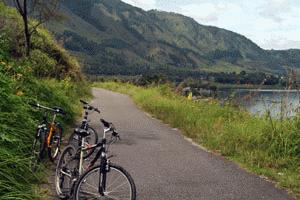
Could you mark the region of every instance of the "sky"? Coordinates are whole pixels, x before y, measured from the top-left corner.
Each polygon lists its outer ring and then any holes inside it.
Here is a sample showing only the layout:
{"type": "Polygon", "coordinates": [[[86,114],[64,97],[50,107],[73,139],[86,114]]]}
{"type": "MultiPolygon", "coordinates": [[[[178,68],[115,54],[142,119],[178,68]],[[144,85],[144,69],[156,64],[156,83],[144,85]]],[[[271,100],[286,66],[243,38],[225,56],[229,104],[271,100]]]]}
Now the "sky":
{"type": "Polygon", "coordinates": [[[300,49],[300,0],[121,0],[127,3],[147,10],[155,9],[159,10],[179,13],[193,18],[201,24],[215,26],[233,31],[241,34],[250,39],[264,49],[285,49],[296,48],[300,49]]]}

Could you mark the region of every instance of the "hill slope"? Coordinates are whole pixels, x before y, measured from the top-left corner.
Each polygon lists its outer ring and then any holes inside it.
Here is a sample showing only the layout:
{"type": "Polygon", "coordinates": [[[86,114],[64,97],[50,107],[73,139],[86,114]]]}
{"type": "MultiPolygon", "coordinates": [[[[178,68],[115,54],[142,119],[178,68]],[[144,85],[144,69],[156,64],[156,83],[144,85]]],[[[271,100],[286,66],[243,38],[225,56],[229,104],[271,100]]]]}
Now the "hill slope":
{"type": "Polygon", "coordinates": [[[150,71],[163,72],[172,75],[188,76],[207,71],[259,71],[278,74],[286,72],[286,66],[291,67],[300,66],[300,50],[278,51],[268,51],[261,48],[250,40],[243,36],[233,32],[215,27],[201,25],[191,18],[182,15],[154,10],[146,11],[127,4],[119,0],[88,0],[83,3],[79,0],[64,0],[61,8],[68,20],[48,24],[49,28],[55,32],[56,36],[64,42],[66,48],[84,60],[85,72],[92,74],[139,74],[150,71]]]}

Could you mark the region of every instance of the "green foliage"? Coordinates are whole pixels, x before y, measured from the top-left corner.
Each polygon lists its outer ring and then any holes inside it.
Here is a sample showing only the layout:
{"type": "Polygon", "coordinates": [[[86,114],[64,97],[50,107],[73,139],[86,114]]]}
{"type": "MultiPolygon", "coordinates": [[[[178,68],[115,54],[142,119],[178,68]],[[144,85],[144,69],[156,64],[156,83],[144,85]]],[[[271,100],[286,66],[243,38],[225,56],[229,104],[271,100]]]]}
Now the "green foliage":
{"type": "Polygon", "coordinates": [[[53,79],[45,80],[36,79],[27,69],[28,67],[24,63],[20,64],[13,61],[9,62],[0,61],[0,147],[0,199],[32,199],[37,197],[34,188],[34,184],[38,184],[42,179],[44,172],[34,173],[29,169],[29,162],[28,158],[30,154],[30,148],[32,144],[36,126],[41,117],[42,111],[36,111],[29,106],[28,102],[35,101],[48,106],[61,106],[67,113],[67,117],[61,118],[65,125],[73,122],[78,111],[78,99],[88,94],[88,87],[82,82],[77,84],[72,82],[70,78],[65,80],[59,81],[53,79]]]}
{"type": "Polygon", "coordinates": [[[186,98],[175,94],[166,85],[146,88],[139,87],[128,84],[123,84],[111,82],[95,83],[96,86],[127,94],[134,98],[136,103],[155,116],[174,127],[180,128],[185,134],[196,142],[206,147],[214,152],[220,153],[238,162],[245,167],[259,174],[262,174],[274,180],[278,181],[280,186],[288,188],[295,192],[300,198],[300,161],[299,157],[300,153],[300,115],[294,118],[281,120],[270,119],[268,116],[264,117],[252,116],[248,113],[237,108],[227,105],[221,106],[217,100],[201,100],[196,102],[187,100],[186,98]]]}
{"type": "Polygon", "coordinates": [[[64,126],[69,125],[74,122],[76,113],[78,113],[79,103],[79,98],[89,95],[89,90],[87,84],[82,81],[77,61],[68,54],[68,52],[57,44],[51,34],[46,30],[42,28],[38,29],[37,33],[33,35],[33,50],[28,58],[23,57],[24,51],[24,37],[22,33],[21,19],[15,10],[5,6],[0,1],[0,200],[17,199],[27,199],[29,200],[39,198],[39,192],[37,188],[37,184],[41,184],[45,176],[45,172],[43,168],[39,171],[34,173],[29,169],[29,157],[37,123],[41,120],[42,110],[38,111],[30,107],[27,103],[35,101],[47,106],[58,106],[63,108],[67,113],[66,117],[58,119],[63,122],[64,126]]]}
{"type": "MultiPolygon", "coordinates": [[[[27,63],[32,66],[34,73],[40,77],[48,77],[62,79],[66,77],[72,77],[73,80],[81,80],[80,70],[78,62],[73,58],[69,54],[69,53],[58,44],[50,33],[50,32],[43,28],[38,28],[36,33],[32,34],[32,46],[33,50],[29,58],[24,58],[23,56],[25,51],[23,46],[24,42],[24,37],[23,32],[22,21],[15,9],[6,6],[0,2],[0,47],[1,59],[6,59],[9,57],[17,58],[22,61],[27,63]]],[[[33,21],[30,21],[30,27],[33,23],[33,21]]]]}
{"type": "Polygon", "coordinates": [[[32,61],[33,70],[36,76],[41,77],[46,77],[50,75],[51,77],[51,73],[55,71],[54,66],[56,66],[56,60],[53,59],[49,57],[48,56],[47,54],[37,49],[36,49],[32,51],[30,57],[31,63],[32,61]]]}

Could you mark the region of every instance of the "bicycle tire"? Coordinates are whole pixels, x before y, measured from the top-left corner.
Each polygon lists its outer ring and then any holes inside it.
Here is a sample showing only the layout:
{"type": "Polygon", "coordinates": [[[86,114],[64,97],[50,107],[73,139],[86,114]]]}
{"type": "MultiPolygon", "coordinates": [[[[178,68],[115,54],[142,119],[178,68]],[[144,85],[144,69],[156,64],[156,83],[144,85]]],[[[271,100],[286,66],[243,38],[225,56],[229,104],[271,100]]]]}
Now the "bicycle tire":
{"type": "MultiPolygon", "coordinates": [[[[85,140],[87,144],[92,145],[97,144],[98,142],[98,135],[96,131],[96,130],[91,127],[88,127],[88,132],[89,130],[90,134],[85,140]]],[[[73,145],[76,149],[79,148],[78,143],[78,135],[74,133],[73,132],[69,139],[68,143],[69,145],[73,145]]],[[[83,158],[85,159],[89,157],[94,153],[95,149],[90,149],[90,150],[85,152],[83,158]]]]}
{"type": "MultiPolygon", "coordinates": [[[[76,172],[73,170],[77,167],[72,165],[75,158],[76,153],[76,149],[71,145],[67,145],[64,149],[61,154],[58,161],[55,174],[55,184],[56,192],[60,199],[61,198],[66,198],[69,196],[71,188],[72,188],[73,182],[72,182],[76,172]],[[68,174],[69,175],[71,176],[69,178],[68,174]]],[[[74,164],[77,165],[77,163],[74,164]]]]}
{"type": "MultiPolygon", "coordinates": [[[[90,196],[83,196],[83,194],[88,195],[94,195],[95,198],[100,199],[103,197],[103,199],[108,199],[106,198],[110,196],[112,197],[111,193],[113,193],[113,190],[109,192],[108,191],[104,191],[104,196],[101,196],[98,191],[99,183],[100,177],[99,179],[100,171],[100,165],[99,165],[92,168],[87,171],[80,177],[75,186],[74,193],[74,199],[76,200],[91,199],[93,198],[90,196]],[[85,184],[88,188],[93,189],[94,189],[95,193],[88,191],[84,191],[85,184]],[[89,187],[93,184],[91,182],[92,180],[95,187],[89,187]]],[[[106,174],[106,184],[107,186],[106,190],[108,190],[112,187],[113,183],[117,183],[118,182],[113,182],[119,179],[119,177],[118,176],[115,180],[110,183],[110,180],[113,175],[113,171],[119,173],[121,178],[123,177],[124,179],[124,183],[128,183],[129,187],[127,192],[128,198],[124,198],[123,194],[121,199],[126,200],[136,200],[136,187],[134,182],[130,174],[122,167],[115,164],[109,164],[109,169],[110,169],[106,174]]],[[[122,182],[122,184],[114,188],[120,188],[123,184],[122,182]]],[[[117,193],[115,195],[119,194],[121,193],[117,193]]]]}
{"type": "Polygon", "coordinates": [[[44,156],[45,140],[45,130],[44,132],[43,128],[38,128],[36,132],[36,134],[32,147],[30,160],[30,164],[29,164],[32,171],[36,171],[39,163],[43,160],[44,156]]]}
{"type": "Polygon", "coordinates": [[[46,148],[48,149],[48,157],[53,163],[58,156],[59,155],[61,142],[63,131],[62,127],[58,124],[56,124],[56,129],[51,138],[50,143],[50,147],[46,148]]]}

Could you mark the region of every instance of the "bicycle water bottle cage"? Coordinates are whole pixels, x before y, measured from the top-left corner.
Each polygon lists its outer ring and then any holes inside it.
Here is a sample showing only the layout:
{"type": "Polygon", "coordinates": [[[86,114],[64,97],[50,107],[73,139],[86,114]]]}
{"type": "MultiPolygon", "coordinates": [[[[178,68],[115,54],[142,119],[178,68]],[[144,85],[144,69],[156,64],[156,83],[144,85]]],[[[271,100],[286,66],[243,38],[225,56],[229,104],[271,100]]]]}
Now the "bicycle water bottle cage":
{"type": "Polygon", "coordinates": [[[87,130],[79,128],[76,128],[74,131],[74,133],[82,137],[86,137],[91,134],[87,131],[87,130]]]}

